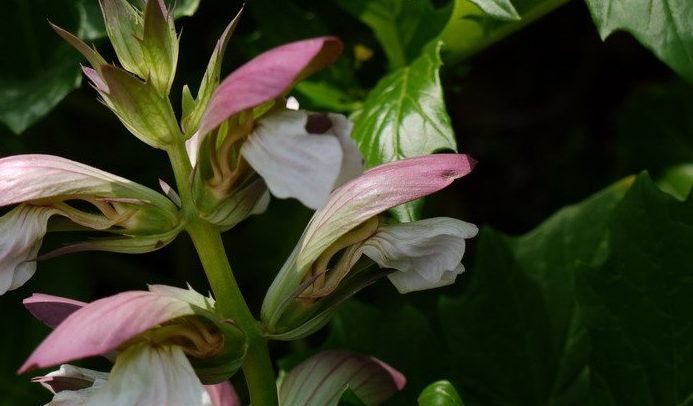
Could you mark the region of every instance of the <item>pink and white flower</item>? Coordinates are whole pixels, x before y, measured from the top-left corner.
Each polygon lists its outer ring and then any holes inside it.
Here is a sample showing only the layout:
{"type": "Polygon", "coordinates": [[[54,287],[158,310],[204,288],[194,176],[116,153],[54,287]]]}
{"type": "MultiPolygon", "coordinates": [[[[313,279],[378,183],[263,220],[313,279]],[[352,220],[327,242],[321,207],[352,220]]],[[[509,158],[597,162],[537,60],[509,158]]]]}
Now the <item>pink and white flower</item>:
{"type": "Polygon", "coordinates": [[[203,384],[213,385],[224,382],[240,367],[247,349],[244,333],[230,321],[219,319],[212,299],[193,291],[153,284],[148,291],[125,292],[87,304],[82,302],[46,295],[35,295],[23,301],[25,305],[37,318],[56,328],[37,348],[20,369],[20,373],[36,368],[44,368],[82,358],[101,355],[116,361],[109,375],[67,366],[37,380],[50,386],[56,394],[56,399],[74,398],[74,405],[207,405],[212,399],[233,398],[235,394],[232,389],[220,387],[205,391],[203,384]],[[65,383],[77,381],[77,386],[65,388],[65,383]]]}
{"type": "Polygon", "coordinates": [[[438,154],[396,161],[373,168],[333,192],[324,208],[315,213],[291,255],[277,275],[264,300],[261,314],[266,329],[273,338],[292,339],[309,334],[326,323],[341,302],[385,273],[400,293],[433,288],[451,284],[464,269],[460,262],[464,254],[465,240],[474,237],[478,230],[475,225],[452,218],[433,218],[410,223],[388,224],[381,221],[378,215],[389,209],[440,190],[471,171],[476,161],[464,155],[450,154],[438,154]],[[353,271],[363,256],[367,257],[385,271],[371,272],[353,271]],[[336,261],[332,260],[341,252],[341,257],[336,261]],[[321,311],[315,307],[326,306],[321,311]]]}
{"type": "Polygon", "coordinates": [[[139,253],[152,251],[160,248],[172,241],[182,228],[177,207],[166,197],[146,187],[104,171],[60,157],[34,154],[12,156],[0,159],[0,206],[19,205],[0,218],[0,294],[23,285],[37,269],[35,260],[46,232],[53,230],[94,230],[114,234],[116,238],[98,239],[76,244],[57,250],[52,255],[68,252],[86,250],[100,250],[125,253],[139,253]],[[54,217],[66,218],[69,222],[52,224],[48,221],[54,217]],[[85,204],[91,208],[85,210],[85,204]]]}

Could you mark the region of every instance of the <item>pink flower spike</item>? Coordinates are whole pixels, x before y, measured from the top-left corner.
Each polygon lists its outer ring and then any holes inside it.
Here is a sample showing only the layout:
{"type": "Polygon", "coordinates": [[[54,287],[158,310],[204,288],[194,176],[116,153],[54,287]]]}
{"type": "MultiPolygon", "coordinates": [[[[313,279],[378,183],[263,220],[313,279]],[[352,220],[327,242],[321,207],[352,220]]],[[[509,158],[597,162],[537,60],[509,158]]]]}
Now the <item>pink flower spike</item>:
{"type": "Polygon", "coordinates": [[[67,317],[36,349],[17,373],[22,373],[34,368],[43,368],[82,358],[104,354],[119,347],[122,343],[154,326],[175,318],[194,314],[194,310],[188,302],[168,295],[142,291],[129,291],[99,300],[84,306],[67,317]]]}
{"type": "Polygon", "coordinates": [[[70,315],[81,308],[87,305],[87,303],[71,299],[49,295],[36,293],[23,301],[24,306],[39,320],[51,328],[55,328],[70,315]]]}
{"type": "Polygon", "coordinates": [[[213,96],[203,118],[199,131],[203,135],[217,127],[226,119],[245,110],[252,108],[282,95],[298,81],[330,65],[339,55],[343,49],[343,45],[340,40],[334,37],[320,37],[286,44],[272,49],[261,54],[236,70],[223,81],[213,96]]]}
{"type": "Polygon", "coordinates": [[[234,387],[228,380],[222,383],[214,385],[204,385],[205,389],[210,398],[211,406],[240,406],[241,404],[240,399],[234,387]]]}

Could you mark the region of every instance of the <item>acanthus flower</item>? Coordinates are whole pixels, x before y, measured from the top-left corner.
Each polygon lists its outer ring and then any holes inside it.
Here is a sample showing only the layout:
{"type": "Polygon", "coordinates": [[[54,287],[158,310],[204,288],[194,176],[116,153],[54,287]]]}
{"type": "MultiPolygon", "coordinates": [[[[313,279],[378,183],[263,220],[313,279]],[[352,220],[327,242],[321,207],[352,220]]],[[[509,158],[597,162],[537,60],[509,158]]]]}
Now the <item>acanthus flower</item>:
{"type": "Polygon", "coordinates": [[[47,155],[19,155],[0,159],[0,207],[18,204],[15,208],[0,218],[0,294],[23,285],[36,271],[36,258],[44,236],[49,230],[94,230],[115,235],[115,237],[97,239],[76,244],[56,250],[51,255],[84,250],[99,250],[126,253],[140,253],[154,251],[171,242],[183,227],[176,206],[166,197],[146,187],[95,168],[59,157],[47,155]],[[51,224],[48,220],[55,216],[70,219],[68,224],[51,224]]]}
{"type": "Polygon", "coordinates": [[[433,288],[453,283],[457,275],[464,271],[461,261],[464,251],[466,239],[474,237],[478,230],[475,225],[453,218],[433,218],[410,223],[386,224],[378,215],[399,205],[438,191],[471,171],[476,162],[464,155],[440,154],[400,160],[373,168],[334,191],[325,207],[314,214],[299,242],[270,287],[263,303],[261,316],[268,336],[278,339],[295,339],[311,333],[326,323],[341,303],[361,288],[386,275],[401,293],[433,288]],[[374,270],[368,265],[376,263],[379,269],[374,270]]]}
{"type": "MultiPolygon", "coordinates": [[[[250,214],[262,210],[267,203],[266,189],[281,198],[294,197],[310,208],[317,209],[323,206],[333,189],[362,172],[364,165],[363,158],[350,134],[352,125],[345,117],[337,114],[320,114],[286,109],[284,98],[295,83],[332,63],[341,52],[343,45],[336,37],[322,37],[287,44],[265,52],[239,68],[226,78],[210,96],[215,84],[203,79],[197,102],[189,96],[183,119],[186,134],[192,134],[185,144],[192,164],[196,168],[192,188],[198,210],[203,218],[224,228],[229,228],[250,214]]],[[[235,22],[229,26],[220,39],[204,78],[215,76],[208,72],[218,72],[217,62],[235,22]]]]}
{"type": "Polygon", "coordinates": [[[43,368],[90,356],[103,355],[116,361],[112,370],[107,374],[64,365],[57,371],[34,380],[48,386],[56,395],[54,402],[66,397],[79,405],[111,405],[126,406],[164,404],[168,405],[227,406],[238,403],[234,388],[213,385],[222,384],[240,367],[247,349],[244,333],[228,320],[221,320],[216,314],[213,300],[194,291],[153,284],[149,290],[124,292],[89,304],[47,295],[35,295],[25,300],[25,306],[38,318],[55,329],[34,352],[20,369],[21,373],[37,367],[43,368]]]}

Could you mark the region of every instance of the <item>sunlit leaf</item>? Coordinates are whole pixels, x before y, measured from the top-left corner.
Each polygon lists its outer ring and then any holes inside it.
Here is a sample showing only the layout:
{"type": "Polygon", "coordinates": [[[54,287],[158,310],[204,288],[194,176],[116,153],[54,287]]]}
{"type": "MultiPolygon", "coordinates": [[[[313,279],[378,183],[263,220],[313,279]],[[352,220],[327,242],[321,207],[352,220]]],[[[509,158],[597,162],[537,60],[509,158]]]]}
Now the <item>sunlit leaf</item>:
{"type": "MultiPolygon", "coordinates": [[[[436,41],[427,46],[425,53],[409,66],[397,70],[382,79],[364,102],[363,110],[357,114],[352,134],[370,166],[444,150],[456,150],[456,141],[445,106],[439,74],[441,63],[439,52],[441,44],[436,41]]],[[[415,202],[399,207],[395,212],[400,221],[412,221],[419,217],[415,202]]]]}
{"type": "Polygon", "coordinates": [[[392,68],[397,68],[405,66],[420,55],[424,46],[439,34],[448,18],[449,9],[435,10],[428,0],[407,1],[403,0],[338,0],[338,4],[354,16],[362,21],[371,28],[382,47],[392,68]]]}

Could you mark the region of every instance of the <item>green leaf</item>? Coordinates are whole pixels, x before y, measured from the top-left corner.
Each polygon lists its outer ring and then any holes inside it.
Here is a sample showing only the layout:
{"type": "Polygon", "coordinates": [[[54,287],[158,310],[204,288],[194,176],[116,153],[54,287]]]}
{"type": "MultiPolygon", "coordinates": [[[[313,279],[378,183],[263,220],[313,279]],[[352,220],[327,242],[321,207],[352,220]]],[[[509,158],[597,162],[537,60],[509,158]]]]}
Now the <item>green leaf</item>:
{"type": "Polygon", "coordinates": [[[486,227],[481,231],[475,251],[476,261],[461,278],[456,289],[464,289],[460,296],[440,298],[437,315],[435,311],[407,307],[398,312],[374,309],[364,305],[348,304],[335,318],[328,341],[328,346],[343,345],[390,360],[410,379],[410,387],[418,391],[434,376],[450,380],[460,392],[468,405],[503,406],[542,405],[548,406],[589,405],[589,342],[576,296],[574,281],[575,272],[587,263],[601,263],[606,256],[605,240],[610,219],[633,181],[631,177],[612,186],[581,203],[562,209],[530,233],[519,237],[509,237],[486,227]],[[440,326],[440,332],[430,325],[440,326]]]}
{"type": "Polygon", "coordinates": [[[469,0],[482,10],[485,14],[498,19],[511,21],[516,20],[520,20],[521,18],[512,3],[508,0],[469,0]]]}
{"type": "MultiPolygon", "coordinates": [[[[296,85],[295,89],[308,103],[310,107],[315,107],[333,112],[349,113],[362,108],[362,103],[356,100],[345,92],[326,82],[320,82],[304,80],[296,85]]],[[[302,101],[301,105],[303,109],[304,104],[302,101]]]]}
{"type": "Polygon", "coordinates": [[[174,14],[174,18],[177,19],[183,17],[188,17],[194,15],[198,8],[201,0],[180,0],[176,1],[174,0],[168,1],[166,1],[169,9],[173,8],[174,14]]]}
{"type": "Polygon", "coordinates": [[[474,392],[483,399],[493,399],[492,405],[554,405],[586,403],[587,365],[589,345],[576,299],[574,275],[580,264],[600,262],[604,257],[606,248],[604,241],[609,220],[633,180],[627,179],[576,205],[562,209],[530,233],[520,237],[507,237],[489,229],[484,229],[478,242],[477,259],[473,267],[470,284],[464,295],[457,298],[443,298],[440,303],[441,321],[445,327],[444,336],[460,367],[460,388],[467,392],[474,392]]]}
{"type": "Polygon", "coordinates": [[[327,350],[319,353],[311,357],[294,368],[281,380],[279,391],[279,401],[284,406],[337,406],[343,394],[348,390],[362,403],[368,405],[378,405],[399,391],[404,383],[404,378],[396,371],[374,358],[343,350],[327,350]]]}
{"type": "Polygon", "coordinates": [[[693,307],[693,209],[693,199],[682,202],[658,190],[646,174],[640,176],[616,210],[609,224],[608,257],[600,264],[585,265],[579,274],[578,283],[580,304],[588,324],[592,349],[590,365],[594,398],[599,405],[667,406],[690,405],[693,401],[693,345],[693,319],[690,314],[693,307]]]}
{"type": "MultiPolygon", "coordinates": [[[[15,133],[19,134],[49,113],[64,97],[81,84],[80,55],[51,30],[47,19],[86,40],[91,41],[105,37],[106,33],[98,2],[93,0],[9,0],[8,4],[4,5],[4,11],[9,17],[0,28],[0,52],[7,56],[0,61],[0,121],[15,133]]],[[[200,0],[182,0],[177,2],[176,16],[189,15],[197,8],[200,0]]]]}
{"type": "Polygon", "coordinates": [[[435,10],[428,0],[407,1],[403,0],[338,0],[338,4],[348,12],[366,24],[373,30],[387,57],[391,67],[396,68],[403,67],[420,56],[425,45],[435,38],[441,31],[449,17],[449,9],[435,10]]]}
{"type": "MultiPolygon", "coordinates": [[[[456,150],[456,141],[445,106],[439,75],[441,63],[439,53],[441,42],[435,41],[428,45],[424,53],[409,66],[398,69],[380,80],[364,103],[363,109],[356,115],[352,135],[356,140],[369,165],[372,166],[404,158],[418,156],[444,150],[456,150]]],[[[418,217],[416,206],[409,203],[395,212],[400,221],[412,221],[418,217]]]]}
{"type": "Polygon", "coordinates": [[[438,381],[426,387],[419,397],[418,402],[418,406],[464,406],[464,403],[452,384],[448,381],[438,381]]]}
{"type": "Polygon", "coordinates": [[[693,84],[693,2],[682,0],[652,0],[648,1],[632,0],[586,0],[594,21],[603,40],[615,31],[622,30],[630,32],[638,41],[653,52],[656,56],[689,82],[693,84]]]}
{"type": "Polygon", "coordinates": [[[46,18],[68,26],[77,26],[81,17],[80,11],[72,2],[62,1],[53,2],[42,0],[28,2],[19,0],[13,0],[3,6],[4,15],[8,16],[0,27],[0,51],[4,57],[0,59],[0,121],[15,133],[19,134],[54,108],[58,102],[81,82],[78,64],[80,57],[51,30],[46,18]]]}
{"type": "Polygon", "coordinates": [[[514,0],[511,4],[511,0],[454,0],[452,14],[440,36],[444,43],[443,54],[445,61],[453,63],[461,61],[507,37],[569,1],[570,0],[514,0]]]}
{"type": "Polygon", "coordinates": [[[685,200],[693,186],[693,164],[682,164],[674,167],[667,171],[657,183],[661,190],[662,190],[681,200],[685,200]]]}
{"type": "Polygon", "coordinates": [[[639,89],[630,96],[623,110],[621,122],[618,131],[619,156],[623,161],[622,165],[632,172],[647,170],[654,175],[660,175],[672,165],[693,162],[693,89],[681,81],[677,80],[663,85],[649,86],[639,89]]]}

